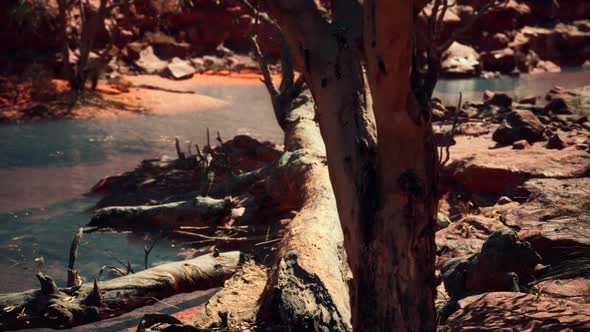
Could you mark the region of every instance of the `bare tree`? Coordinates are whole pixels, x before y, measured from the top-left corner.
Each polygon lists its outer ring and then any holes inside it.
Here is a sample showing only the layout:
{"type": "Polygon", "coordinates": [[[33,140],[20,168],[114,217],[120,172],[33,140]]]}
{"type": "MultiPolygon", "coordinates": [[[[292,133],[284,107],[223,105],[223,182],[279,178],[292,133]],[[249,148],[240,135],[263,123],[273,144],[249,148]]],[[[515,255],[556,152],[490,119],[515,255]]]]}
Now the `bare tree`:
{"type": "MultiPolygon", "coordinates": [[[[98,8],[93,7],[88,0],[58,0],[60,30],[62,45],[61,49],[64,74],[68,80],[72,90],[80,91],[85,89],[85,85],[89,78],[92,80],[92,89],[96,87],[98,77],[97,68],[93,67],[89,60],[90,54],[94,49],[96,36],[101,27],[105,28],[105,21],[110,15],[113,9],[129,2],[124,2],[109,0],[100,0],[98,8]],[[72,10],[77,7],[79,11],[81,23],[79,32],[69,30],[68,26],[72,10]],[[70,62],[70,53],[69,40],[74,39],[78,45],[79,55],[77,61],[74,66],[70,62]]],[[[112,36],[108,44],[99,55],[99,61],[104,62],[108,52],[112,45],[112,36]]]]}

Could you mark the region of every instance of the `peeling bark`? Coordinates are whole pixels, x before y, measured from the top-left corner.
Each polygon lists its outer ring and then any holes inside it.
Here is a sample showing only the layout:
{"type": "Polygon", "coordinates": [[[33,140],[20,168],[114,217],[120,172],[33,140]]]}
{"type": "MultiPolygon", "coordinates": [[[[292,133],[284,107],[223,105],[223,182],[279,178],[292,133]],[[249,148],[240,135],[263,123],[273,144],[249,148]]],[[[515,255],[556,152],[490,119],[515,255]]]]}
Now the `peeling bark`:
{"type": "Polygon", "coordinates": [[[435,258],[434,228],[437,205],[437,177],[438,163],[430,119],[430,110],[420,107],[410,89],[414,23],[412,1],[403,1],[366,0],[364,4],[365,48],[369,80],[378,132],[377,169],[377,213],[374,220],[366,221],[363,227],[363,268],[354,271],[359,301],[353,314],[355,331],[435,331],[435,313],[434,309],[435,289],[434,268],[435,258]],[[394,20],[391,13],[397,13],[394,20]]]}
{"type": "Polygon", "coordinates": [[[51,278],[41,273],[36,274],[41,284],[41,290],[30,290],[25,292],[0,295],[0,331],[39,327],[68,328],[117,316],[131,311],[136,308],[152,304],[158,300],[180,293],[208,289],[221,286],[225,280],[232,276],[244,258],[240,252],[234,251],[220,254],[210,254],[189,260],[170,263],[111,280],[67,288],[58,288],[51,278]]]}
{"type": "Polygon", "coordinates": [[[288,162],[276,172],[277,181],[269,181],[269,186],[278,183],[285,188],[290,188],[300,205],[300,211],[287,226],[272,268],[269,273],[269,279],[261,299],[261,306],[258,316],[259,321],[271,321],[278,322],[280,326],[288,326],[296,330],[341,331],[350,329],[350,313],[347,280],[350,277],[343,246],[343,238],[336,207],[336,202],[331,185],[325,158],[325,150],[318,126],[314,121],[313,105],[310,100],[305,106],[297,108],[289,113],[285,133],[285,146],[292,151],[288,162]]]}

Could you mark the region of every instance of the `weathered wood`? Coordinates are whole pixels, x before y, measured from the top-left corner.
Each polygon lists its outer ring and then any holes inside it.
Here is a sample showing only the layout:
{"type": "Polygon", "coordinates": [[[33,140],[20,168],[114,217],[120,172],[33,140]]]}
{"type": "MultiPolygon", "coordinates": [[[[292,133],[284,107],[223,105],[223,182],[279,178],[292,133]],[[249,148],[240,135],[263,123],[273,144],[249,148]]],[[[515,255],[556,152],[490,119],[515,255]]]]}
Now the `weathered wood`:
{"type": "Polygon", "coordinates": [[[236,280],[231,283],[231,289],[221,291],[211,299],[205,311],[198,316],[196,326],[202,328],[241,326],[240,319],[245,326],[275,325],[280,327],[289,326],[294,330],[306,330],[343,331],[350,330],[350,314],[347,281],[350,275],[343,246],[343,237],[325,159],[325,150],[318,126],[315,122],[313,103],[309,98],[306,103],[286,113],[285,128],[285,146],[287,151],[275,164],[274,168],[265,180],[267,192],[276,201],[295,200],[299,212],[287,226],[273,264],[268,274],[269,278],[259,299],[253,302],[259,306],[250,306],[248,310],[222,304],[228,302],[228,297],[237,302],[252,303],[253,289],[254,285],[236,280]],[[227,320],[219,320],[221,316],[228,316],[227,320]]]}
{"type": "Polygon", "coordinates": [[[236,251],[224,253],[209,254],[189,260],[165,264],[133,274],[102,282],[88,283],[78,286],[59,289],[51,278],[41,273],[36,274],[41,284],[41,289],[9,294],[0,294],[0,331],[39,327],[68,328],[120,315],[136,308],[151,304],[161,299],[180,293],[207,289],[222,286],[224,281],[231,277],[243,260],[243,254],[236,251]]]}
{"type": "MultiPolygon", "coordinates": [[[[363,66],[362,9],[357,1],[339,1],[335,8],[333,24],[327,21],[313,1],[295,0],[274,0],[267,3],[270,12],[282,28],[291,48],[300,67],[317,105],[317,119],[319,123],[323,140],[326,146],[329,175],[336,200],[337,208],[344,235],[349,266],[354,270],[362,268],[364,262],[360,254],[362,250],[362,227],[365,221],[372,219],[376,208],[376,170],[375,159],[377,139],[371,99],[363,66]]],[[[356,302],[356,292],[352,292],[352,301],[356,302]]]]}
{"type": "MultiPolygon", "coordinates": [[[[410,90],[414,28],[412,1],[365,0],[364,5],[364,46],[367,70],[378,134],[376,190],[374,194],[376,211],[372,219],[364,220],[361,226],[361,249],[358,253],[363,261],[363,266],[353,270],[357,303],[353,305],[353,322],[355,331],[435,331],[435,303],[435,254],[434,229],[438,199],[437,178],[438,162],[430,117],[430,109],[416,100],[416,91],[410,90]]],[[[348,254],[353,255],[351,246],[347,246],[348,254]]]]}
{"type": "Polygon", "coordinates": [[[150,206],[119,206],[103,208],[96,211],[89,224],[91,226],[104,228],[125,229],[157,228],[162,229],[178,228],[181,226],[192,226],[219,225],[223,219],[229,215],[235,203],[233,199],[229,197],[222,199],[216,199],[209,197],[197,196],[196,198],[184,201],[163,204],[150,206]]]}
{"type": "Polygon", "coordinates": [[[68,269],[68,273],[67,286],[70,287],[74,286],[78,283],[79,277],[78,272],[75,267],[78,255],[78,251],[83,235],[84,229],[80,228],[71,244],[69,260],[68,269]]]}

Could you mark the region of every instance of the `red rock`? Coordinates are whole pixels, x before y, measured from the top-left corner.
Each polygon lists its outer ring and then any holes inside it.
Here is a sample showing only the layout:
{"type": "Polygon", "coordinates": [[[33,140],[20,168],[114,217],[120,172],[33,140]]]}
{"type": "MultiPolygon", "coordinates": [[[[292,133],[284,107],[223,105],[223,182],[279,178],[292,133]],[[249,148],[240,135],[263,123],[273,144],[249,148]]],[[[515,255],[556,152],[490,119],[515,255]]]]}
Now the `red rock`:
{"type": "Polygon", "coordinates": [[[568,300],[586,304],[590,304],[590,279],[581,277],[570,279],[552,279],[539,282],[535,287],[537,289],[546,294],[557,297],[568,298],[568,300]]]}
{"type": "Polygon", "coordinates": [[[532,12],[537,18],[537,20],[542,21],[549,19],[569,20],[582,19],[590,17],[590,3],[586,1],[572,0],[560,0],[556,2],[553,0],[526,0],[525,2],[529,4],[532,12]]]}
{"type": "MultiPolygon", "coordinates": [[[[514,0],[510,0],[496,6],[493,6],[479,17],[474,25],[466,32],[470,35],[476,36],[481,34],[485,31],[492,33],[502,32],[517,29],[533,21],[531,14],[531,10],[527,4],[514,0]]],[[[472,18],[476,11],[472,8],[481,8],[488,2],[484,0],[469,1],[469,6],[461,6],[464,8],[458,13],[464,23],[472,18]]]]}
{"type": "Polygon", "coordinates": [[[457,144],[450,148],[451,161],[443,170],[446,179],[461,186],[468,191],[475,193],[487,193],[508,194],[518,192],[517,187],[522,184],[526,178],[535,177],[542,178],[553,177],[577,177],[582,176],[590,170],[590,154],[579,150],[574,147],[569,147],[562,150],[549,150],[539,145],[534,145],[530,149],[520,150],[514,150],[510,147],[490,149],[490,135],[484,135],[477,137],[455,136],[457,144]]]}
{"type": "Polygon", "coordinates": [[[528,26],[522,29],[519,33],[524,35],[525,39],[528,39],[527,47],[535,52],[544,60],[549,60],[563,66],[581,66],[590,56],[590,48],[586,47],[590,42],[590,32],[582,31],[578,30],[580,25],[558,23],[554,28],[550,29],[528,26]]]}
{"type": "Polygon", "coordinates": [[[189,62],[176,57],[168,64],[167,68],[170,74],[173,78],[178,80],[183,79],[187,79],[192,77],[196,71],[194,67],[189,62]]]}
{"type": "Polygon", "coordinates": [[[512,145],[512,149],[519,150],[530,148],[532,146],[525,140],[521,140],[514,142],[512,145]]]}
{"type": "Polygon", "coordinates": [[[560,150],[564,148],[565,148],[566,144],[563,141],[559,136],[558,134],[553,134],[549,139],[547,145],[545,146],[549,149],[556,149],[560,150]]]}
{"type": "Polygon", "coordinates": [[[460,309],[447,319],[446,326],[452,331],[548,331],[585,331],[590,330],[590,308],[586,305],[566,300],[528,294],[509,292],[493,292],[480,295],[469,296],[459,301],[460,309]]]}
{"type": "MultiPolygon", "coordinates": [[[[524,191],[529,193],[529,198],[526,204],[521,205],[506,212],[504,219],[507,226],[520,229],[519,236],[530,242],[533,247],[543,258],[543,264],[562,264],[566,258],[573,259],[584,256],[590,249],[590,237],[587,236],[590,223],[590,216],[587,208],[590,204],[590,197],[587,190],[590,186],[590,177],[559,179],[533,179],[526,181],[523,186],[524,191]]],[[[577,150],[574,148],[569,148],[559,151],[559,153],[569,150],[577,150]]],[[[564,167],[570,166],[564,162],[564,167]]],[[[590,169],[590,162],[586,169],[590,169]]],[[[580,153],[588,153],[581,151],[576,151],[580,153]]]]}
{"type": "Polygon", "coordinates": [[[447,227],[437,232],[435,237],[437,246],[443,253],[436,264],[439,268],[443,266],[452,258],[460,257],[472,254],[480,251],[483,244],[490,234],[499,229],[505,227],[502,223],[497,220],[480,216],[468,216],[460,220],[452,223],[447,227]]]}
{"type": "Polygon", "coordinates": [[[528,70],[532,73],[549,72],[561,72],[561,67],[553,62],[548,60],[541,60],[536,63],[536,65],[530,70],[528,70]]]}
{"type": "Polygon", "coordinates": [[[167,63],[154,54],[153,48],[150,46],[140,52],[140,57],[136,64],[146,72],[149,73],[159,73],[163,71],[167,67],[167,63]]]}
{"type": "Polygon", "coordinates": [[[506,94],[504,93],[492,93],[491,97],[490,98],[489,91],[484,92],[484,98],[486,104],[493,105],[500,107],[510,107],[512,104],[512,98],[506,94]],[[485,94],[487,92],[488,92],[487,97],[485,94]],[[486,96],[488,99],[486,101],[486,96]]]}
{"type": "Polygon", "coordinates": [[[188,43],[178,42],[175,39],[160,32],[153,33],[147,32],[145,36],[145,41],[153,47],[154,52],[158,57],[162,59],[167,60],[177,57],[183,58],[187,56],[190,50],[190,46],[188,43]]]}
{"type": "Polygon", "coordinates": [[[531,143],[544,140],[545,127],[533,113],[527,110],[516,110],[509,113],[504,120],[502,124],[493,134],[492,139],[501,145],[509,145],[516,141],[524,139],[531,143]]]}
{"type": "Polygon", "coordinates": [[[442,75],[449,77],[471,77],[479,75],[481,68],[479,60],[479,54],[472,47],[455,42],[443,53],[441,65],[442,75]]]}
{"type": "Polygon", "coordinates": [[[489,51],[501,49],[507,47],[510,41],[509,37],[504,33],[499,32],[494,34],[489,33],[486,31],[484,31],[479,38],[476,44],[477,49],[481,51],[489,51]]]}
{"type": "Polygon", "coordinates": [[[504,73],[508,73],[512,72],[515,68],[518,61],[517,56],[514,50],[510,48],[504,48],[504,49],[483,53],[481,55],[481,59],[483,66],[484,70],[489,71],[498,71],[504,73]]]}
{"type": "Polygon", "coordinates": [[[520,104],[524,104],[535,105],[538,97],[536,96],[529,96],[522,98],[519,102],[520,104]]]}

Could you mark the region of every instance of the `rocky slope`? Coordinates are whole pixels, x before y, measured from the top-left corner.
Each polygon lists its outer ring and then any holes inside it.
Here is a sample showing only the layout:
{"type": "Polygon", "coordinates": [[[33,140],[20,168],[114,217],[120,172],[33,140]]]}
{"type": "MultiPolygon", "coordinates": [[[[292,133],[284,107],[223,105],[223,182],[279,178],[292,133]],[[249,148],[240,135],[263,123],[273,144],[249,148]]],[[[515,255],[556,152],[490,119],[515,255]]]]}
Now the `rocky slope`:
{"type": "Polygon", "coordinates": [[[588,119],[588,87],[571,91],[557,86],[548,92],[542,105],[533,105],[539,98],[515,102],[506,95],[485,92],[482,102],[468,102],[457,112],[451,107],[437,115],[447,124],[458,112],[461,123],[450,148],[450,159],[443,172],[446,192],[439,218],[441,228],[436,235],[441,283],[438,289],[438,300],[442,320],[448,318],[441,330],[474,329],[480,331],[506,331],[516,328],[550,331],[570,328],[575,331],[588,329],[588,304],[590,300],[590,213],[590,123],[588,119]]]}
{"type": "MultiPolygon", "coordinates": [[[[108,55],[109,64],[107,70],[129,71],[160,72],[179,79],[189,77],[196,71],[227,69],[238,70],[255,67],[248,57],[233,54],[247,54],[251,48],[249,36],[254,33],[258,35],[265,54],[277,57],[279,53],[279,40],[275,28],[256,17],[236,0],[218,1],[213,0],[185,1],[140,0],[114,10],[104,26],[99,28],[96,34],[96,51],[101,50],[112,42],[108,55]]],[[[458,36],[457,41],[444,53],[442,71],[444,77],[470,77],[482,75],[511,74],[526,72],[560,71],[560,67],[581,66],[590,59],[590,5],[587,1],[565,0],[510,0],[487,11],[466,31],[458,36]]],[[[16,0],[0,3],[0,15],[6,15],[0,22],[0,46],[4,51],[1,62],[14,62],[14,53],[24,59],[52,62],[60,44],[55,2],[28,0],[36,19],[30,19],[31,14],[15,16],[16,0]]],[[[461,0],[445,14],[442,35],[447,37],[471,20],[479,8],[487,2],[479,0],[461,0]]],[[[80,30],[79,14],[73,11],[69,31],[80,30]]],[[[71,48],[75,46],[74,41],[70,41],[71,48]]]]}

